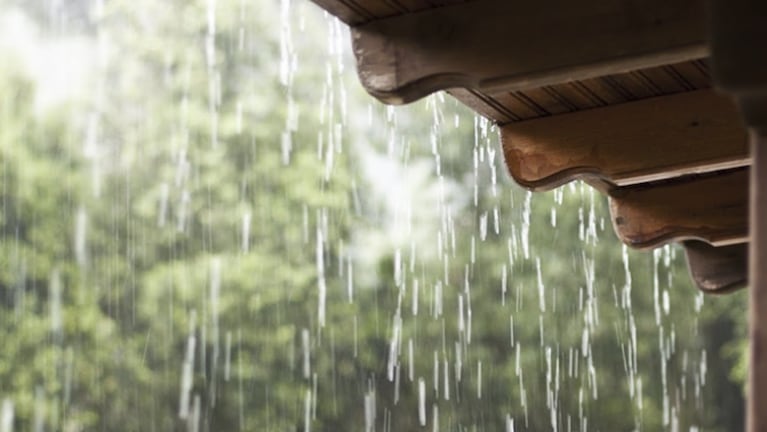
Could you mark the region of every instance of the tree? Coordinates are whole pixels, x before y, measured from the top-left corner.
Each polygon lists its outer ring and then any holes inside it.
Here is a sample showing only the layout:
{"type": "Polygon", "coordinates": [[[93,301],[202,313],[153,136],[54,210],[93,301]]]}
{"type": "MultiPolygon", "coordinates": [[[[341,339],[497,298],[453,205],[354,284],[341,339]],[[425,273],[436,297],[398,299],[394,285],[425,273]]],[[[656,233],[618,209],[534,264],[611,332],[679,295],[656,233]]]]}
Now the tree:
{"type": "MultiPolygon", "coordinates": [[[[546,194],[530,194],[507,182],[493,127],[440,94],[406,109],[382,108],[361,93],[341,46],[346,36],[337,20],[322,18],[312,4],[180,1],[164,2],[114,0],[78,8],[77,19],[57,19],[48,29],[65,35],[67,22],[94,45],[93,91],[83,98],[38,114],[33,107],[35,85],[21,74],[0,77],[3,208],[0,326],[8,341],[0,361],[1,396],[13,401],[16,428],[137,430],[501,430],[513,423],[515,430],[651,430],[723,425],[739,421],[710,401],[722,389],[738,392],[727,379],[712,379],[713,368],[730,369],[731,362],[717,355],[735,331],[741,298],[713,307],[689,286],[678,247],[640,254],[621,247],[611,233],[604,200],[581,183],[546,194]]],[[[23,5],[47,21],[42,2],[23,5]]]]}

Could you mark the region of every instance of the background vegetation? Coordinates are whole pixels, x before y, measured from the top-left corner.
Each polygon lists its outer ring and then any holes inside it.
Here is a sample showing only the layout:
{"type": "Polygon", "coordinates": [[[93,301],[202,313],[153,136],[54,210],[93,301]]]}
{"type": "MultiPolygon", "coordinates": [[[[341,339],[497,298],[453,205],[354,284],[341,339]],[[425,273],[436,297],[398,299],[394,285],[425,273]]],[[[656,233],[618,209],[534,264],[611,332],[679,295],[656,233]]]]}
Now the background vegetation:
{"type": "Polygon", "coordinates": [[[0,430],[195,431],[411,431],[517,431],[742,430],[742,351],[745,315],[743,294],[705,298],[690,286],[681,249],[670,246],[651,252],[630,252],[615,240],[603,197],[577,182],[553,192],[532,195],[507,181],[494,127],[440,93],[408,108],[382,107],[360,91],[348,54],[346,29],[309,2],[148,0],[0,1],[2,66],[0,76],[0,430]]]}

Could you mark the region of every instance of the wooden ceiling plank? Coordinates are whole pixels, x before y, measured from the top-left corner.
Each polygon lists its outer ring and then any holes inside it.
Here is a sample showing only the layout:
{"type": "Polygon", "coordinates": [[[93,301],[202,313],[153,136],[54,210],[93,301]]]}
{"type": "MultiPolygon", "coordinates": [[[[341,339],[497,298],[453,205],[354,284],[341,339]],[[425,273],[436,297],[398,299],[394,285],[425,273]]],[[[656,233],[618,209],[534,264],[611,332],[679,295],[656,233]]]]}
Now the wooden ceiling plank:
{"type": "MultiPolygon", "coordinates": [[[[624,103],[630,101],[625,94],[619,91],[612,85],[610,81],[613,78],[610,76],[595,78],[581,81],[582,85],[589,89],[596,94],[609,105],[624,103]]],[[[553,88],[561,87],[563,85],[557,85],[553,88]]]]}
{"type": "MultiPolygon", "coordinates": [[[[352,25],[357,25],[371,20],[375,18],[375,6],[379,4],[379,1],[365,2],[364,6],[354,0],[310,0],[320,7],[347,24],[352,25]],[[370,10],[370,6],[374,6],[373,11],[370,10]]],[[[395,12],[389,9],[383,14],[387,15],[391,15],[395,12]]]]}
{"type": "Polygon", "coordinates": [[[590,88],[585,86],[582,81],[570,82],[562,83],[550,86],[553,89],[567,101],[578,110],[584,110],[598,107],[604,105],[601,98],[595,97],[590,88]]]}
{"type": "Polygon", "coordinates": [[[525,95],[533,101],[545,111],[546,115],[556,115],[571,112],[575,110],[575,107],[560,93],[553,87],[548,86],[544,87],[517,92],[525,95]]]}
{"type": "MultiPolygon", "coordinates": [[[[467,87],[491,93],[521,90],[701,58],[708,54],[704,9],[701,0],[592,0],[586,5],[568,0],[556,0],[548,2],[514,2],[506,0],[476,0],[372,21],[353,28],[352,34],[361,82],[369,92],[385,102],[399,104],[412,101],[435,91],[455,87],[467,87]]],[[[324,4],[331,0],[316,0],[324,4]]]]}
{"type": "Polygon", "coordinates": [[[747,132],[740,122],[738,110],[729,98],[709,89],[650,98],[621,104],[507,124],[501,127],[501,138],[506,164],[510,174],[519,184],[532,190],[547,190],[576,179],[595,178],[609,182],[617,186],[625,186],[693,174],[746,166],[750,161],[747,132]]]}
{"type": "Polygon", "coordinates": [[[663,94],[670,94],[688,91],[669,71],[667,67],[659,67],[635,72],[639,75],[650,81],[663,94]]]}
{"type": "Polygon", "coordinates": [[[716,246],[748,242],[748,189],[749,169],[742,168],[712,175],[678,179],[673,181],[622,188],[611,192],[610,207],[612,221],[617,235],[627,245],[642,249],[654,248],[673,241],[690,240],[700,240],[716,246]]]}
{"type": "Polygon", "coordinates": [[[684,245],[688,267],[692,279],[699,290],[709,294],[726,294],[744,288],[748,281],[748,243],[743,243],[719,247],[715,247],[701,241],[685,241],[684,245]]]}
{"type": "Polygon", "coordinates": [[[388,18],[427,9],[445,6],[446,5],[462,3],[468,0],[351,0],[310,0],[348,25],[359,25],[379,19],[388,18]]]}
{"type": "Polygon", "coordinates": [[[497,123],[503,124],[521,120],[519,117],[500,101],[493,97],[474,90],[462,88],[455,88],[447,90],[447,92],[464,104],[478,113],[492,120],[497,123]]]}

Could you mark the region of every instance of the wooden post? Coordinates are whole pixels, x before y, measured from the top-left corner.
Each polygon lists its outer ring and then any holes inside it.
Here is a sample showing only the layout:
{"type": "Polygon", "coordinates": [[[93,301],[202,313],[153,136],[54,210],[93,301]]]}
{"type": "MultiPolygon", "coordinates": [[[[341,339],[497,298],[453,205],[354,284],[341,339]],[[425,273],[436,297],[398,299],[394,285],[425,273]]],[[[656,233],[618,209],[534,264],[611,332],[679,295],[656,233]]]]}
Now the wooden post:
{"type": "Polygon", "coordinates": [[[752,164],[750,172],[749,223],[750,242],[749,259],[749,367],[746,432],[767,432],[767,58],[763,55],[767,44],[767,3],[763,0],[707,0],[709,27],[710,62],[716,86],[736,98],[746,124],[750,129],[752,164]]]}
{"type": "Polygon", "coordinates": [[[750,281],[749,316],[749,332],[750,340],[747,415],[747,432],[767,432],[767,137],[753,129],[751,137],[751,147],[753,160],[750,183],[750,248],[749,277],[750,281]]]}

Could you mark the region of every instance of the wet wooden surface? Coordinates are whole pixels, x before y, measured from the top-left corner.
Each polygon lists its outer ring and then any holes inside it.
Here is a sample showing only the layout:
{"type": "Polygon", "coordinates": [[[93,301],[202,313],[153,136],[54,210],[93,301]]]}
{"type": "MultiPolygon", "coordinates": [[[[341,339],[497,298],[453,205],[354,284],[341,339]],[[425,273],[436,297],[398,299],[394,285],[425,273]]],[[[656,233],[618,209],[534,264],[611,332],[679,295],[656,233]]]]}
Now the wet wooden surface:
{"type": "Polygon", "coordinates": [[[357,25],[376,20],[420,11],[452,4],[464,3],[471,0],[311,0],[319,6],[349,25],[357,25]]]}
{"type": "Polygon", "coordinates": [[[739,113],[730,98],[708,89],[651,98],[638,101],[513,123],[500,127],[506,165],[512,177],[521,185],[533,190],[546,190],[580,178],[598,179],[617,186],[623,186],[666,179],[684,175],[747,166],[750,162],[747,132],[740,122],[739,113]]]}
{"type": "Polygon", "coordinates": [[[759,432],[767,430],[767,415],[764,410],[767,403],[767,122],[762,131],[752,133],[752,156],[754,160],[750,182],[751,187],[750,234],[752,241],[749,252],[749,278],[751,285],[749,292],[749,334],[750,338],[749,359],[749,386],[754,388],[749,390],[748,425],[748,432],[759,432]]]}
{"type": "Polygon", "coordinates": [[[738,169],[712,175],[627,187],[616,190],[610,200],[611,217],[617,235],[624,243],[637,248],[652,248],[674,241],[697,239],[716,245],[726,245],[748,241],[748,199],[749,169],[738,169]]]}
{"type": "Polygon", "coordinates": [[[544,2],[516,2],[505,0],[475,0],[372,21],[352,27],[352,36],[361,82],[368,92],[385,102],[396,104],[409,102],[438,90],[456,87],[473,89],[490,96],[506,94],[510,91],[531,89],[697,59],[707,56],[705,16],[700,0],[651,0],[591,1],[589,7],[567,0],[544,2]]]}
{"type": "Polygon", "coordinates": [[[746,287],[748,279],[748,243],[743,243],[719,247],[715,247],[701,241],[685,241],[684,246],[689,270],[693,281],[698,289],[709,294],[726,294],[746,287]]]}
{"type": "Polygon", "coordinates": [[[701,59],[608,75],[587,79],[563,82],[537,88],[522,90],[488,93],[472,89],[448,89],[449,93],[474,110],[502,125],[537,118],[553,116],[612,105],[625,103],[660,96],[710,88],[711,82],[707,62],[701,59]]]}

